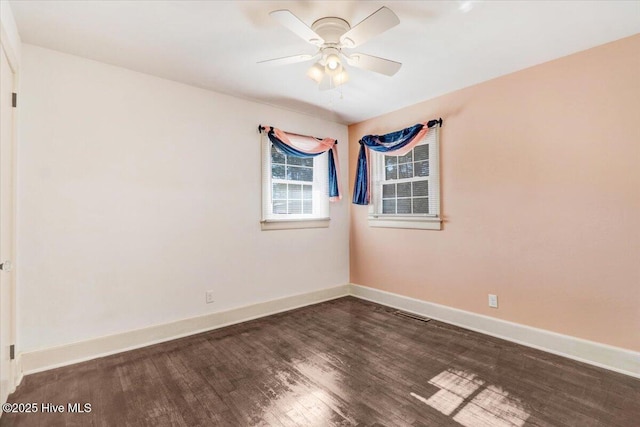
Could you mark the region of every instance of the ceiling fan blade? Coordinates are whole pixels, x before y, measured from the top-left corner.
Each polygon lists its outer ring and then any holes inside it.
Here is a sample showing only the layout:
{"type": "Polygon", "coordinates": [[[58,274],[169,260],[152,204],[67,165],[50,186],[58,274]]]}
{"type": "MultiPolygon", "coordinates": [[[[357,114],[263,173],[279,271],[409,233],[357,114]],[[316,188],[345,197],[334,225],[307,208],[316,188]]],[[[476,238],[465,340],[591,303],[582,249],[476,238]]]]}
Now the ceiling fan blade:
{"type": "Polygon", "coordinates": [[[279,65],[285,65],[290,64],[307,61],[312,59],[318,55],[300,54],[296,55],[278,58],[260,61],[259,60],[258,64],[279,65]]]}
{"type": "Polygon", "coordinates": [[[288,10],[278,10],[270,12],[270,16],[294,33],[308,42],[315,45],[320,46],[325,42],[319,35],[292,13],[288,10]]]}
{"type": "Polygon", "coordinates": [[[354,48],[364,43],[375,36],[384,32],[400,23],[400,21],[393,11],[386,7],[382,7],[376,11],[340,37],[340,41],[345,48],[354,48]]]}
{"type": "Polygon", "coordinates": [[[393,76],[401,67],[402,63],[369,55],[359,53],[355,53],[349,56],[344,55],[347,59],[347,63],[352,66],[389,76],[393,76]]]}

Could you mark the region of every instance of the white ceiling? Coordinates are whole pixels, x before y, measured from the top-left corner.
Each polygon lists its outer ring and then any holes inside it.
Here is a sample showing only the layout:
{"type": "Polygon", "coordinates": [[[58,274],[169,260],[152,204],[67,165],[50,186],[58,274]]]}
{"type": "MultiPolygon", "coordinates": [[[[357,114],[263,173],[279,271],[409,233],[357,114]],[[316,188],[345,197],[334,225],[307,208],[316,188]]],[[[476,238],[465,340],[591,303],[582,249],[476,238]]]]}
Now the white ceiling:
{"type": "Polygon", "coordinates": [[[460,11],[461,1],[100,1],[22,1],[12,0],[11,4],[23,42],[41,46],[205,88],[286,108],[348,124],[364,120],[486,80],[640,32],[640,1],[473,1],[471,11],[460,11]],[[387,6],[397,14],[402,23],[356,49],[361,52],[402,62],[403,66],[395,76],[389,77],[351,68],[351,81],[340,88],[323,92],[305,74],[310,62],[275,67],[255,63],[262,60],[302,53],[315,53],[315,48],[269,18],[269,11],[288,8],[309,26],[320,17],[339,16],[354,25],[382,6],[387,6]]]}

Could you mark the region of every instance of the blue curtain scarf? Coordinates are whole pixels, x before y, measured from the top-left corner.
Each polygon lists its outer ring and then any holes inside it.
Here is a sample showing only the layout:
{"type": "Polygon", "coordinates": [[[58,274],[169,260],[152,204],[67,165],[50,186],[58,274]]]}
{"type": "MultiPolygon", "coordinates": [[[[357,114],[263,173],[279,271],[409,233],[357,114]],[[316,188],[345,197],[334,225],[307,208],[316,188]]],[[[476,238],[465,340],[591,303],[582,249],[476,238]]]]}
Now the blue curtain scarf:
{"type": "MultiPolygon", "coordinates": [[[[298,150],[286,144],[276,136],[272,127],[271,130],[267,133],[268,137],[274,146],[280,151],[288,156],[303,158],[312,158],[324,153],[308,154],[298,150]]],[[[329,197],[339,197],[338,183],[335,162],[333,152],[330,148],[327,152],[328,154],[328,164],[329,186],[329,197]]],[[[337,146],[338,141],[334,142],[337,146]]],[[[320,140],[320,138],[314,138],[320,140]]]]}
{"type": "MultiPolygon", "coordinates": [[[[425,126],[424,124],[417,124],[410,127],[397,131],[383,135],[366,135],[359,141],[360,147],[357,164],[356,177],[354,185],[353,198],[352,203],[360,205],[369,205],[369,196],[368,179],[369,173],[366,152],[366,148],[379,152],[390,152],[398,150],[404,147],[411,142],[425,126]]],[[[435,120],[431,120],[425,125],[429,128],[438,125],[442,126],[442,118],[435,120]]]]}

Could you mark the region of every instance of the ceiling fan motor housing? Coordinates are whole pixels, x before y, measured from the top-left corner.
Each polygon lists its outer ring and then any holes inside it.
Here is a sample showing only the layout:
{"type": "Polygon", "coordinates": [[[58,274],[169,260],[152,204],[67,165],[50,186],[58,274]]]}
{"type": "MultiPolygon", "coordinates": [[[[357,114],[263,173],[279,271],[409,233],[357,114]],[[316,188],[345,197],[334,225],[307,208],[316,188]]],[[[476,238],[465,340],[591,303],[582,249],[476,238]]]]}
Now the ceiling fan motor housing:
{"type": "Polygon", "coordinates": [[[331,75],[338,74],[342,69],[342,65],[340,60],[340,56],[342,45],[340,39],[341,36],[351,29],[348,22],[340,18],[334,17],[326,17],[317,20],[312,25],[311,29],[319,35],[325,42],[319,47],[322,54],[321,63],[326,66],[326,72],[331,75]]]}
{"type": "Polygon", "coordinates": [[[313,31],[314,31],[323,38],[325,42],[321,47],[338,47],[340,44],[340,37],[347,32],[351,28],[348,22],[340,18],[334,17],[325,17],[314,22],[311,27],[313,31]]]}

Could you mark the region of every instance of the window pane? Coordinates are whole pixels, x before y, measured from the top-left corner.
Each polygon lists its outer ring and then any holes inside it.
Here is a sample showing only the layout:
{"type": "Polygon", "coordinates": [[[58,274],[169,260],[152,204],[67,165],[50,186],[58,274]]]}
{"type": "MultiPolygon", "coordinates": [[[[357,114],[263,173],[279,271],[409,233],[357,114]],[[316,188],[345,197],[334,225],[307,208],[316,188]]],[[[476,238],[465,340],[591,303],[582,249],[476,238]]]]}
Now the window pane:
{"type": "Polygon", "coordinates": [[[396,205],[396,199],[386,199],[388,200],[383,200],[383,214],[394,214],[396,213],[395,209],[396,205]]]}
{"type": "Polygon", "coordinates": [[[295,165],[299,166],[302,165],[302,162],[304,159],[292,156],[287,156],[287,163],[290,165],[295,165]]]}
{"type": "Polygon", "coordinates": [[[287,184],[277,183],[273,185],[273,190],[272,199],[282,199],[286,200],[287,198],[287,184]]]}
{"type": "Polygon", "coordinates": [[[406,154],[398,157],[398,162],[401,163],[408,163],[413,161],[412,154],[412,152],[410,152],[406,154]]]}
{"type": "Polygon", "coordinates": [[[415,176],[429,176],[429,162],[427,161],[423,161],[421,162],[416,162],[415,165],[415,176]]]}
{"type": "MultiPolygon", "coordinates": [[[[438,129],[431,129],[422,142],[405,155],[397,156],[398,151],[372,154],[374,160],[371,164],[372,172],[371,180],[374,184],[372,201],[374,205],[371,210],[372,216],[379,215],[381,219],[395,216],[399,219],[403,218],[411,218],[417,221],[430,221],[427,216],[438,212],[440,192],[434,185],[439,175],[439,163],[430,164],[432,154],[437,155],[438,139],[438,129]],[[430,153],[433,148],[434,153],[430,153]]],[[[438,160],[435,156],[432,160],[438,160]]]]}
{"type": "Polygon", "coordinates": [[[303,168],[301,172],[302,172],[302,181],[313,182],[313,168],[303,168]]]}
{"type": "Polygon", "coordinates": [[[400,214],[410,214],[411,212],[411,201],[410,197],[405,199],[398,199],[397,202],[397,213],[400,214]]]}
{"type": "Polygon", "coordinates": [[[385,167],[385,180],[397,179],[398,177],[398,173],[397,166],[392,166],[390,165],[385,167]]]}
{"type": "Polygon", "coordinates": [[[303,213],[306,214],[312,214],[313,212],[313,207],[312,200],[307,200],[303,201],[303,213]]]}
{"type": "Polygon", "coordinates": [[[396,191],[396,185],[394,184],[386,184],[384,185],[383,186],[383,198],[395,198],[396,191]]]}
{"type": "Polygon", "coordinates": [[[291,214],[301,214],[302,212],[302,202],[299,200],[289,200],[288,205],[288,213],[291,214]]]}
{"type": "Polygon", "coordinates": [[[263,172],[263,220],[280,219],[295,217],[302,218],[329,217],[328,188],[329,180],[327,176],[327,169],[328,155],[323,155],[302,158],[288,155],[270,141],[262,139],[263,153],[263,161],[268,163],[269,168],[263,172]]]}
{"type": "Polygon", "coordinates": [[[277,163],[284,164],[285,162],[285,155],[275,148],[275,146],[271,145],[271,153],[272,163],[277,163]]]}
{"type": "Polygon", "coordinates": [[[396,166],[398,162],[397,160],[397,156],[385,156],[385,166],[396,166]]]}
{"type": "Polygon", "coordinates": [[[302,185],[298,184],[289,184],[288,187],[288,198],[291,199],[302,199],[302,185]]]}
{"type": "Polygon", "coordinates": [[[273,201],[273,213],[276,214],[286,214],[287,212],[287,202],[285,201],[273,201]]]}
{"type": "Polygon", "coordinates": [[[424,180],[420,181],[414,181],[413,184],[413,197],[420,196],[428,196],[428,181],[424,180]]]}
{"type": "Polygon", "coordinates": [[[414,198],[413,201],[413,213],[415,214],[420,213],[425,214],[429,213],[428,210],[428,198],[414,198]]]}
{"type": "Polygon", "coordinates": [[[294,167],[287,166],[287,179],[289,180],[300,181],[313,182],[313,168],[300,167],[292,166],[294,167]]]}
{"type": "Polygon", "coordinates": [[[312,158],[303,158],[292,156],[286,156],[287,160],[287,164],[295,166],[300,166],[313,167],[314,163],[314,159],[312,158]]]}
{"type": "Polygon", "coordinates": [[[407,182],[405,183],[401,183],[397,184],[397,196],[400,197],[411,197],[411,182],[407,182]]]}
{"type": "Polygon", "coordinates": [[[303,199],[307,200],[312,199],[312,188],[314,188],[310,185],[304,185],[303,188],[303,199]]]}
{"type": "Polygon", "coordinates": [[[400,164],[399,167],[399,177],[400,179],[407,178],[412,178],[413,176],[413,166],[412,162],[407,164],[400,164]]]}
{"type": "Polygon", "coordinates": [[[429,159],[429,146],[430,145],[426,144],[424,145],[420,145],[415,147],[414,150],[414,161],[425,160],[429,159]]]}
{"type": "Polygon", "coordinates": [[[273,164],[272,167],[272,177],[275,179],[284,179],[285,177],[285,166],[283,165],[273,164]]]}

